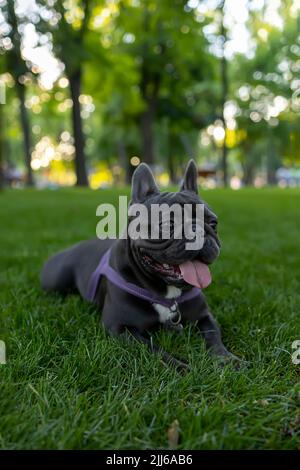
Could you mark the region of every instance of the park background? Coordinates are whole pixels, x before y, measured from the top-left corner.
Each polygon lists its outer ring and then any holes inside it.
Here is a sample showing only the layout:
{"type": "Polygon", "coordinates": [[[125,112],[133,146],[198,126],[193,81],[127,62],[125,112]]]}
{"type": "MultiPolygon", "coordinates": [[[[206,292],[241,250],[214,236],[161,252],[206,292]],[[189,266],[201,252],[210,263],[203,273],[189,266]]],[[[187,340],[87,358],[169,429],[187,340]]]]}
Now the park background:
{"type": "Polygon", "coordinates": [[[224,184],[236,189],[244,185],[262,186],[269,184],[284,186],[297,186],[300,181],[299,158],[300,147],[299,134],[300,87],[299,0],[293,0],[203,0],[165,0],[161,2],[146,0],[78,0],[55,1],[26,0],[20,1],[0,0],[0,77],[2,101],[6,103],[0,107],[0,154],[1,182],[18,187],[25,184],[46,187],[89,185],[94,189],[128,183],[135,166],[144,161],[152,166],[161,184],[165,186],[180,179],[186,159],[193,157],[198,161],[203,186],[211,188],[224,184]]]}
{"type": "Polygon", "coordinates": [[[7,361],[0,365],[0,449],[299,449],[300,415],[299,365],[293,359],[293,342],[300,340],[299,183],[300,0],[96,0],[0,0],[0,258],[0,341],[5,341],[7,361]],[[130,195],[130,176],[141,160],[150,164],[161,187],[177,188],[187,162],[192,156],[198,162],[200,194],[218,215],[222,247],[220,259],[211,266],[213,282],[205,291],[209,306],[220,325],[225,346],[248,363],[239,372],[229,365],[221,369],[205,352],[203,343],[192,327],[186,327],[181,337],[162,330],[154,338],[169,352],[189,362],[192,371],[183,378],[140,345],[108,337],[101,326],[99,311],[74,294],[65,298],[42,292],[38,276],[45,260],[54,253],[84,239],[95,237],[97,205],[106,201],[118,205],[118,195],[130,195]]]}

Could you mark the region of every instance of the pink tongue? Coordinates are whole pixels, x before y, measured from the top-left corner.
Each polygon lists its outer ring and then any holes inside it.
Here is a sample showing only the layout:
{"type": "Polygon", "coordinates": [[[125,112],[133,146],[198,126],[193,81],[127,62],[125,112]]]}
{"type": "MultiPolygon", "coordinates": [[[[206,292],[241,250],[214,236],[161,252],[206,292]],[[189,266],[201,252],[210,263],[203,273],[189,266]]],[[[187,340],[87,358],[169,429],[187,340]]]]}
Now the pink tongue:
{"type": "Polygon", "coordinates": [[[188,283],[197,287],[206,288],[210,284],[212,280],[211,276],[210,271],[207,265],[198,261],[194,260],[192,261],[188,261],[183,263],[179,265],[180,270],[184,280],[188,283]]]}

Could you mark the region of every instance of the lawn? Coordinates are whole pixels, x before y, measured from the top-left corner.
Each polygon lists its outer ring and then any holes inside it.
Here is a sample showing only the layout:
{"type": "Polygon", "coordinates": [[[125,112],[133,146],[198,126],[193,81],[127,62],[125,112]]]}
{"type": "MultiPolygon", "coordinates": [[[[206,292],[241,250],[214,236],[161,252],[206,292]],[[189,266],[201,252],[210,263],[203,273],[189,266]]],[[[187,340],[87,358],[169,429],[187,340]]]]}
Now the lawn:
{"type": "Polygon", "coordinates": [[[94,237],[96,224],[95,208],[101,202],[116,202],[118,193],[114,191],[65,190],[61,191],[8,191],[0,195],[0,336],[7,344],[7,364],[0,367],[0,448],[11,449],[168,449],[168,431],[174,420],[178,420],[180,432],[179,449],[299,449],[300,408],[299,365],[293,365],[291,358],[293,341],[300,338],[300,271],[299,254],[300,220],[299,215],[300,191],[271,189],[261,190],[246,189],[238,192],[218,190],[204,192],[204,197],[219,215],[223,254],[212,269],[214,281],[206,292],[210,306],[222,328],[224,343],[233,353],[248,360],[249,366],[237,371],[230,365],[221,370],[205,353],[203,343],[192,328],[186,328],[182,336],[161,331],[156,338],[167,350],[188,360],[192,367],[192,372],[183,378],[138,344],[128,344],[107,336],[100,325],[100,316],[96,309],[75,295],[65,299],[44,294],[39,287],[39,272],[44,260],[56,251],[82,239],[94,237]]]}

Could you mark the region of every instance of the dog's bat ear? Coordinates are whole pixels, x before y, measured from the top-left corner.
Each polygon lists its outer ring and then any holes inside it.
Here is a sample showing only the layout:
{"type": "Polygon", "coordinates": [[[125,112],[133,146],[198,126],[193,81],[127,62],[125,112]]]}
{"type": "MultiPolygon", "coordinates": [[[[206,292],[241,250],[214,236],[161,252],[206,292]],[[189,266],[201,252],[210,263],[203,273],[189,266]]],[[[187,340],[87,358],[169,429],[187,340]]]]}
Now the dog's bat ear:
{"type": "Polygon", "coordinates": [[[183,190],[188,190],[194,192],[198,195],[198,190],[197,179],[198,171],[197,166],[194,160],[192,158],[188,163],[185,172],[182,183],[180,188],[181,192],[183,190]]]}
{"type": "Polygon", "coordinates": [[[149,196],[153,194],[158,194],[159,190],[156,184],[154,176],[151,170],[147,164],[141,163],[138,167],[134,172],[132,179],[132,202],[137,203],[142,202],[149,196]]]}

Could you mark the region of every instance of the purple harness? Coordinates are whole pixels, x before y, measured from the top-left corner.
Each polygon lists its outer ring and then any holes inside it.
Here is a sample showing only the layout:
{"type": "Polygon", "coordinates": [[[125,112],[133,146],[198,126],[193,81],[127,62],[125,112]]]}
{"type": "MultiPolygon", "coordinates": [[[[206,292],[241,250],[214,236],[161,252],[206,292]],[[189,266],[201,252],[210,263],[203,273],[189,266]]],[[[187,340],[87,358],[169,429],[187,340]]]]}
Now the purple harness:
{"type": "Polygon", "coordinates": [[[108,280],[121,289],[137,297],[150,302],[162,305],[169,308],[190,300],[200,295],[200,289],[195,287],[189,291],[184,293],[175,300],[173,299],[168,299],[159,296],[145,289],[127,281],[116,271],[109,265],[110,248],[102,257],[98,266],[91,276],[88,287],[87,296],[87,300],[94,302],[98,286],[102,276],[105,276],[108,280]]]}

